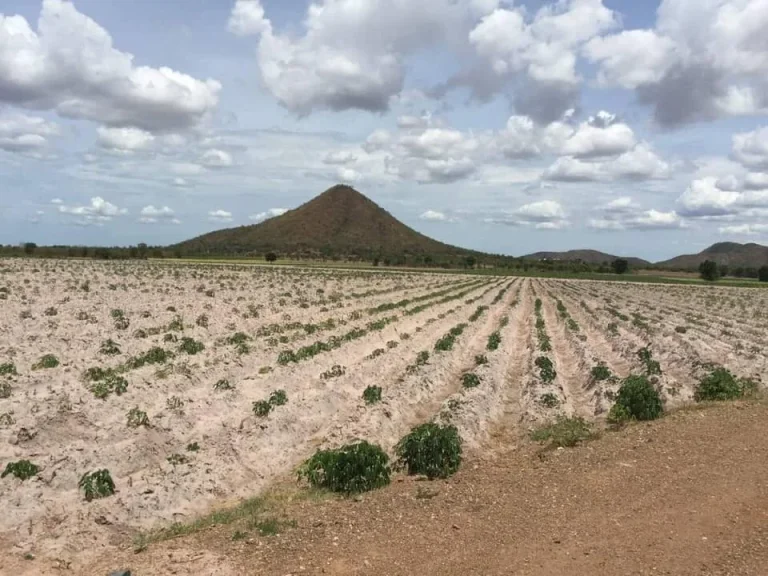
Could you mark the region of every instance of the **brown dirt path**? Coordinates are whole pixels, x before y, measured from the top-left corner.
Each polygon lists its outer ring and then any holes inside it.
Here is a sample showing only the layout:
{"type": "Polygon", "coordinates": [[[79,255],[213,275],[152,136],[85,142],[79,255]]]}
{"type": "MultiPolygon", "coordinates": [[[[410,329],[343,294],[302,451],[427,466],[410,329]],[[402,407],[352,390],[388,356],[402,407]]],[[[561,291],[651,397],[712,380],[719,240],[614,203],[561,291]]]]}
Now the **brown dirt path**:
{"type": "Polygon", "coordinates": [[[768,438],[765,433],[768,403],[736,404],[680,411],[656,423],[635,425],[575,449],[542,453],[531,444],[485,460],[471,456],[456,476],[443,482],[423,482],[400,477],[389,487],[354,500],[338,499],[293,502],[285,509],[298,525],[280,535],[232,542],[232,525],[153,546],[138,556],[127,550],[89,567],[69,573],[102,575],[119,567],[131,567],[135,574],[243,574],[284,576],[290,574],[369,575],[496,575],[547,576],[586,575],[765,576],[768,563],[768,438]]]}

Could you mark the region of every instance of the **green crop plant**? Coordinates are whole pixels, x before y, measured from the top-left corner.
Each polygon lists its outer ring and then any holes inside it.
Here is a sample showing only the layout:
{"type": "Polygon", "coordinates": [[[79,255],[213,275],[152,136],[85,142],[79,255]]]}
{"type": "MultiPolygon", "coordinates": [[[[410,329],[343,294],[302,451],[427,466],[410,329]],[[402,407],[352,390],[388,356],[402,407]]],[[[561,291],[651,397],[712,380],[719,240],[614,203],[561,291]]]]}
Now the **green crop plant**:
{"type": "Polygon", "coordinates": [[[375,404],[381,401],[382,393],[382,388],[379,386],[371,385],[366,388],[363,392],[362,396],[366,404],[369,405],[375,404]]]}
{"type": "Polygon", "coordinates": [[[464,388],[473,388],[479,386],[481,382],[480,377],[473,373],[469,372],[462,375],[462,384],[464,388]]]}
{"type": "Polygon", "coordinates": [[[389,457],[379,446],[363,441],[357,443],[346,445],[336,449],[324,450],[319,450],[301,466],[298,472],[299,479],[305,478],[311,486],[345,494],[352,494],[370,491],[388,485],[390,481],[389,457]]]}
{"type": "Polygon", "coordinates": [[[12,475],[19,480],[24,481],[37,475],[40,470],[39,467],[28,460],[19,460],[19,461],[8,463],[0,478],[4,478],[9,475],[12,475]]]}
{"type": "Polygon", "coordinates": [[[483,355],[476,355],[475,358],[475,363],[477,366],[484,365],[488,364],[488,360],[487,356],[483,355]]]}
{"type": "Polygon", "coordinates": [[[550,448],[557,448],[572,447],[595,437],[591,424],[580,417],[559,417],[554,423],[543,426],[535,430],[531,434],[531,439],[538,442],[547,443],[550,448]]]}
{"type": "Polygon", "coordinates": [[[56,368],[60,363],[57,357],[51,354],[46,354],[39,359],[37,363],[32,366],[32,370],[49,369],[56,368]]]}
{"type": "Polygon", "coordinates": [[[119,345],[110,338],[102,343],[100,349],[100,353],[106,355],[119,355],[121,352],[119,345]]]}
{"type": "Polygon", "coordinates": [[[330,369],[323,372],[320,376],[321,380],[326,380],[336,378],[343,376],[346,372],[346,367],[339,365],[333,365],[330,369]]]}
{"type": "Polygon", "coordinates": [[[252,407],[253,412],[255,416],[262,418],[268,416],[272,410],[273,406],[269,401],[261,400],[253,402],[252,407]]]}
{"type": "Polygon", "coordinates": [[[220,379],[214,384],[213,389],[216,391],[226,391],[234,389],[234,385],[232,385],[228,379],[220,379]]]}
{"type": "Polygon", "coordinates": [[[127,426],[130,428],[137,428],[142,426],[149,427],[149,420],[148,416],[146,412],[141,410],[137,407],[134,407],[128,412],[127,417],[127,426]]]}
{"type": "Polygon", "coordinates": [[[494,351],[498,349],[501,343],[501,335],[499,331],[494,331],[488,338],[486,349],[490,351],[494,351]]]}
{"type": "Polygon", "coordinates": [[[425,475],[430,479],[449,477],[457,471],[462,459],[462,441],[456,427],[452,425],[441,425],[434,423],[426,423],[414,428],[396,444],[395,451],[398,457],[398,464],[406,469],[409,474],[425,475]]]}
{"type": "Polygon", "coordinates": [[[184,337],[181,339],[181,343],[179,347],[179,351],[183,352],[190,355],[195,355],[204,350],[205,346],[202,342],[196,341],[192,338],[188,337],[184,337]]]}
{"type": "Polygon", "coordinates": [[[663,414],[663,406],[661,398],[658,392],[645,376],[632,375],[623,381],[616,397],[616,402],[609,413],[608,420],[612,423],[620,423],[627,420],[637,420],[641,421],[658,419],[663,414]]]}
{"type": "Polygon", "coordinates": [[[555,408],[559,406],[560,402],[558,398],[555,394],[551,393],[544,393],[539,399],[539,403],[543,406],[547,408],[555,408]]]}
{"type": "Polygon", "coordinates": [[[750,380],[736,378],[729,370],[723,367],[717,367],[702,378],[695,389],[694,398],[697,402],[710,401],[721,401],[734,400],[748,395],[756,391],[757,387],[755,383],[750,380]]]}
{"type": "Polygon", "coordinates": [[[85,499],[88,503],[93,500],[107,497],[113,495],[115,491],[115,485],[110,473],[107,469],[103,469],[84,474],[78,483],[78,487],[83,490],[85,499]]]}
{"type": "Polygon", "coordinates": [[[18,375],[15,364],[10,362],[0,364],[0,375],[7,376],[13,376],[18,375]]]}
{"type": "Polygon", "coordinates": [[[549,384],[555,380],[557,373],[551,360],[545,356],[539,356],[535,361],[535,365],[539,368],[541,380],[545,383],[549,384]]]}
{"type": "Polygon", "coordinates": [[[609,368],[603,364],[598,364],[592,368],[591,372],[591,376],[592,380],[596,381],[603,381],[611,379],[612,374],[609,368]]]}
{"type": "Polygon", "coordinates": [[[643,364],[645,368],[646,374],[650,376],[655,375],[661,375],[662,373],[661,367],[658,361],[653,360],[652,353],[649,347],[646,347],[639,350],[637,354],[640,360],[643,364]]]}
{"type": "Polygon", "coordinates": [[[268,402],[273,406],[281,406],[285,405],[288,401],[286,391],[281,389],[282,390],[277,390],[272,392],[269,397],[268,402]]]}

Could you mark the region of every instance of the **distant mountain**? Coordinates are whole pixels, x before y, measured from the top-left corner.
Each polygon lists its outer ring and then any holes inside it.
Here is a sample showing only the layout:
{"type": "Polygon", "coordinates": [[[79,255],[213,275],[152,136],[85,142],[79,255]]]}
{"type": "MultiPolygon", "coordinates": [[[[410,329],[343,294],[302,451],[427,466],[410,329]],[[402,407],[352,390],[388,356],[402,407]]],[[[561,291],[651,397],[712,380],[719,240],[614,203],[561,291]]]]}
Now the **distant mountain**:
{"type": "Polygon", "coordinates": [[[378,256],[411,254],[450,258],[479,253],[441,243],[411,229],[359,192],[349,186],[337,185],[297,208],[261,223],[216,231],[183,242],[173,247],[185,253],[196,254],[227,255],[264,254],[268,252],[307,257],[335,256],[339,257],[354,256],[367,259],[378,256]]]}
{"type": "Polygon", "coordinates": [[[661,262],[656,263],[656,266],[665,268],[687,270],[695,270],[704,261],[711,260],[723,265],[727,265],[732,269],[739,267],[758,269],[768,263],[768,247],[753,243],[743,244],[731,242],[722,242],[713,245],[698,254],[683,255],[661,262]]]}
{"type": "Polygon", "coordinates": [[[573,250],[564,252],[538,252],[521,257],[524,259],[535,260],[567,261],[569,262],[580,261],[589,264],[609,264],[619,258],[623,258],[627,260],[631,268],[643,268],[651,265],[651,263],[643,259],[632,257],[621,257],[608,254],[594,250],[573,250]]]}

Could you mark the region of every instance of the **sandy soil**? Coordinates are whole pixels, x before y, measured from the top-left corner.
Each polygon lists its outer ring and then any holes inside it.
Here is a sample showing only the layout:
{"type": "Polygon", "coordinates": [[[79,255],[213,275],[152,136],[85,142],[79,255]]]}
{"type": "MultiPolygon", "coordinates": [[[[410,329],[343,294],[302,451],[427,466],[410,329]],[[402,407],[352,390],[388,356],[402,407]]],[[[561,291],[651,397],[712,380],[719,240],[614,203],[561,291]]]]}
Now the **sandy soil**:
{"type": "MultiPolygon", "coordinates": [[[[136,533],[176,522],[187,522],[212,509],[255,495],[293,475],[296,467],[315,450],[364,437],[389,450],[412,426],[433,419],[457,424],[470,454],[501,455],[532,427],[563,413],[601,420],[620,379],[639,369],[637,350],[649,344],[664,373],[657,381],[669,408],[687,403],[706,363],[723,364],[739,375],[766,381],[768,365],[761,345],[767,337],[761,326],[765,297],[755,290],[359,271],[283,269],[266,267],[0,260],[0,364],[11,361],[19,374],[0,377],[9,395],[0,399],[0,466],[25,457],[42,468],[38,477],[22,482],[9,476],[0,481],[0,498],[6,504],[0,520],[0,555],[10,560],[32,554],[39,560],[18,566],[35,575],[59,564],[83,574],[90,562],[124,548],[136,533]],[[96,399],[84,374],[91,367],[116,367],[156,346],[174,353],[168,362],[124,371],[126,393],[96,399]],[[558,374],[553,384],[542,382],[534,360],[541,355],[535,333],[534,298],[542,298],[542,313],[552,344],[551,358],[558,374]],[[114,496],[86,503],[77,483],[83,473],[107,467],[118,487],[114,496]],[[299,362],[280,365],[280,352],[338,338],[340,346],[299,362]],[[251,406],[279,389],[289,400],[266,417],[256,417],[251,406]],[[458,323],[468,324],[451,351],[434,352],[434,342],[458,323]],[[383,387],[383,402],[366,407],[361,394],[369,384],[383,387]],[[147,412],[149,427],[129,428],[126,417],[133,407],[147,412]],[[589,375],[597,364],[605,364],[618,379],[597,383],[589,375]],[[205,346],[194,356],[179,349],[184,336],[205,346]],[[463,389],[461,377],[471,370],[482,379],[478,388],[463,389]],[[47,369],[33,368],[44,354],[55,354],[60,365],[47,369]],[[248,336],[246,353],[225,340],[238,332],[248,336]],[[555,306],[559,298],[580,328],[575,332],[555,306]],[[108,338],[119,344],[120,354],[106,356],[99,351],[108,338]],[[502,338],[498,350],[486,350],[487,338],[497,330],[502,338]],[[412,369],[418,352],[430,351],[429,363],[412,369]],[[559,405],[549,408],[541,402],[543,394],[555,394],[559,405]],[[229,391],[213,389],[224,378],[233,386],[229,391]],[[120,326],[112,311],[121,310],[128,326],[120,326]],[[475,357],[483,353],[488,363],[476,367],[475,357]],[[478,306],[486,307],[475,321],[470,318],[478,306]],[[386,319],[388,323],[371,328],[370,323],[386,319]],[[618,321],[616,310],[631,319],[618,321]],[[364,329],[362,337],[346,337],[364,329]]],[[[187,560],[204,573],[228,574],[214,551],[190,551],[187,560]]]]}

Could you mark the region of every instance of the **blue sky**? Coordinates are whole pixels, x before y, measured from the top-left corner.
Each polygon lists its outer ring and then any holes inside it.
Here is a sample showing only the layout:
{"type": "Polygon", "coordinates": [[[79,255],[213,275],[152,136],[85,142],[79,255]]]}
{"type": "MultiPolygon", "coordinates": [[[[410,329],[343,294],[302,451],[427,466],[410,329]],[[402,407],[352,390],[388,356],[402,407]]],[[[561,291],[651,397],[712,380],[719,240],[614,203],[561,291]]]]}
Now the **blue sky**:
{"type": "Polygon", "coordinates": [[[440,240],[481,250],[518,255],[533,251],[590,248],[654,259],[700,250],[717,240],[768,242],[768,42],[768,4],[763,0],[665,0],[661,1],[581,0],[510,2],[494,0],[350,0],[164,0],[5,0],[0,8],[0,243],[167,244],[218,228],[255,223],[297,206],[339,181],[351,184],[409,225],[440,240]]]}

